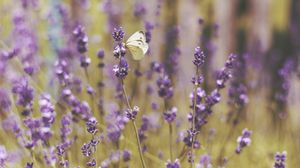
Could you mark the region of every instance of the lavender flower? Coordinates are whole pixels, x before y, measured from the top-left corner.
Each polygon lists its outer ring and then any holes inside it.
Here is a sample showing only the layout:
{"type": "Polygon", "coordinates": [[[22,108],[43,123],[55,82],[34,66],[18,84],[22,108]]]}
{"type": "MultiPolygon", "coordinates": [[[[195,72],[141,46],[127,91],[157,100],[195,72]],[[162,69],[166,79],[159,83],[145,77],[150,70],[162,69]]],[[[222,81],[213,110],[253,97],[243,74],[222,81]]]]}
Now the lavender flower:
{"type": "Polygon", "coordinates": [[[82,154],[87,157],[91,156],[92,152],[92,149],[90,143],[84,143],[81,148],[82,154]]]}
{"type": "Polygon", "coordinates": [[[78,25],[73,31],[73,35],[75,36],[77,43],[77,51],[80,53],[85,53],[87,50],[87,46],[88,38],[84,31],[84,27],[83,27],[80,25],[78,25]]]}
{"type": "Polygon", "coordinates": [[[199,67],[204,64],[205,61],[204,61],[206,57],[200,47],[196,47],[195,49],[194,58],[193,62],[196,67],[199,67]]]}
{"type": "Polygon", "coordinates": [[[55,148],[53,147],[48,148],[50,149],[45,149],[43,153],[44,155],[44,160],[45,160],[47,165],[51,166],[55,166],[56,162],[57,162],[57,158],[55,154],[55,148]]]}
{"type": "Polygon", "coordinates": [[[211,159],[210,155],[206,154],[204,154],[200,156],[200,160],[199,164],[196,164],[196,168],[212,168],[211,159]]]}
{"type": "Polygon", "coordinates": [[[130,109],[128,109],[125,111],[127,118],[131,120],[135,120],[136,116],[137,115],[139,111],[139,107],[138,106],[134,106],[132,110],[130,109]]]}
{"type": "Polygon", "coordinates": [[[33,163],[31,162],[32,163],[27,162],[25,166],[25,168],[33,168],[33,163]]]}
{"type": "Polygon", "coordinates": [[[120,42],[114,47],[113,53],[114,57],[118,59],[121,57],[124,57],[126,53],[126,51],[125,44],[120,42]]]}
{"type": "Polygon", "coordinates": [[[164,116],[165,121],[169,122],[167,123],[172,123],[176,118],[177,108],[176,107],[172,107],[174,108],[170,108],[172,109],[168,111],[163,114],[164,116]]]}
{"type": "Polygon", "coordinates": [[[38,39],[35,33],[35,29],[28,24],[25,12],[21,10],[14,16],[13,17],[13,21],[14,25],[13,34],[14,49],[18,50],[18,56],[17,58],[21,60],[23,67],[24,72],[28,74],[28,75],[32,75],[38,68],[38,61],[36,56],[38,52],[38,39]]]}
{"type": "Polygon", "coordinates": [[[93,160],[87,162],[86,164],[88,167],[92,167],[96,166],[96,162],[95,159],[91,159],[93,160]]]}
{"type": "Polygon", "coordinates": [[[168,161],[166,164],[166,168],[180,168],[180,163],[178,159],[177,159],[173,162],[168,161]]]}
{"type": "MultiPolygon", "coordinates": [[[[111,109],[113,110],[109,113],[108,114],[105,119],[106,120],[107,130],[107,136],[110,141],[114,142],[118,141],[121,135],[122,130],[125,128],[125,124],[129,121],[125,113],[122,112],[116,109],[111,109]]],[[[110,107],[113,108],[115,107],[110,107]]]]}
{"type": "Polygon", "coordinates": [[[146,9],[143,4],[144,3],[138,2],[136,2],[134,6],[134,16],[137,17],[141,17],[146,14],[146,9]]]}
{"type": "Polygon", "coordinates": [[[115,76],[121,79],[123,79],[128,75],[128,71],[129,67],[127,62],[125,58],[120,58],[120,62],[119,64],[114,66],[113,70],[115,74],[115,76]]]}
{"type": "Polygon", "coordinates": [[[6,150],[5,146],[0,145],[0,167],[5,167],[5,162],[6,162],[8,158],[8,154],[6,150]]]}
{"type": "Polygon", "coordinates": [[[17,80],[16,79],[13,83],[12,90],[13,93],[18,95],[17,103],[18,105],[22,105],[24,107],[31,106],[32,104],[34,93],[33,89],[29,86],[28,80],[25,78],[21,78],[17,80]]]}
{"type": "Polygon", "coordinates": [[[242,136],[239,136],[237,139],[238,146],[237,146],[236,150],[235,150],[237,154],[241,153],[242,149],[245,148],[245,147],[250,145],[251,141],[250,137],[252,133],[252,131],[249,131],[246,127],[242,132],[242,136]]]}
{"type": "Polygon", "coordinates": [[[99,59],[103,59],[105,55],[105,53],[103,49],[101,49],[97,52],[97,56],[99,59]]]}
{"type": "Polygon", "coordinates": [[[276,153],[274,158],[275,158],[274,168],[284,168],[286,167],[285,160],[286,162],[287,152],[285,151],[281,152],[283,153],[278,152],[276,153]]]}
{"type": "Polygon", "coordinates": [[[231,54],[225,64],[225,66],[222,70],[217,73],[217,77],[216,84],[217,88],[220,89],[224,88],[225,86],[226,81],[230,79],[231,77],[231,73],[230,69],[232,69],[236,59],[236,55],[232,54],[231,54]]]}
{"type": "Polygon", "coordinates": [[[87,127],[87,131],[91,134],[95,135],[98,131],[97,127],[96,129],[97,122],[96,118],[93,117],[89,118],[89,119],[86,123],[87,127]]]}
{"type": "Polygon", "coordinates": [[[116,42],[121,42],[124,38],[125,33],[122,28],[123,27],[118,27],[120,28],[114,28],[114,30],[112,34],[113,37],[116,42]]]}
{"type": "Polygon", "coordinates": [[[171,84],[171,80],[170,80],[168,75],[163,73],[163,74],[160,75],[156,82],[157,85],[159,90],[158,91],[158,95],[163,98],[166,99],[168,99],[172,97],[173,95],[173,88],[171,84]]]}
{"type": "Polygon", "coordinates": [[[56,114],[54,110],[54,105],[51,104],[50,99],[50,95],[48,94],[43,94],[40,99],[39,101],[40,109],[42,120],[43,123],[45,127],[49,127],[53,124],[55,120],[56,114]]]}
{"type": "Polygon", "coordinates": [[[154,29],[154,25],[149,22],[145,22],[144,26],[146,31],[145,34],[147,44],[148,42],[149,44],[152,38],[152,30],[154,29]]]}
{"type": "Polygon", "coordinates": [[[123,152],[123,161],[126,162],[130,161],[132,153],[131,155],[131,152],[128,150],[126,148],[123,152]]]}
{"type": "Polygon", "coordinates": [[[89,57],[82,55],[80,57],[80,63],[81,67],[85,68],[89,66],[91,62],[91,59],[89,57]]]}
{"type": "Polygon", "coordinates": [[[10,111],[11,105],[11,100],[9,98],[7,91],[3,89],[0,89],[0,114],[4,113],[4,112],[6,113],[10,111]]]}
{"type": "Polygon", "coordinates": [[[64,168],[68,168],[69,166],[69,161],[67,160],[61,160],[59,163],[60,166],[64,168]]]}

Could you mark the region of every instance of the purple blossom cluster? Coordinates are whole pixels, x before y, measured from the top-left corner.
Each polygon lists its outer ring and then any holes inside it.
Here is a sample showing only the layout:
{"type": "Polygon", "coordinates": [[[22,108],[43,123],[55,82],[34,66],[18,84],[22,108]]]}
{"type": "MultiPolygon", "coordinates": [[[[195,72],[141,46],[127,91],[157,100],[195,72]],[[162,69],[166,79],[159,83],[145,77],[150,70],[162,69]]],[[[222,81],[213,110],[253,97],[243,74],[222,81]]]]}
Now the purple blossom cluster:
{"type": "Polygon", "coordinates": [[[180,163],[178,159],[177,159],[173,162],[168,161],[166,164],[166,168],[180,168],[180,163]]]}
{"type": "Polygon", "coordinates": [[[281,153],[279,152],[276,153],[274,159],[275,157],[275,162],[273,167],[276,168],[285,168],[286,166],[286,162],[285,164],[287,156],[287,152],[285,151],[281,153]]]}
{"type": "MultiPolygon", "coordinates": [[[[245,167],[252,165],[238,165],[250,158],[245,157],[238,162],[231,161],[237,157],[243,157],[242,152],[252,142],[252,131],[245,128],[235,141],[236,132],[242,125],[257,131],[259,121],[263,121],[260,132],[268,131],[269,135],[263,138],[266,143],[275,142],[287,147],[288,152],[293,154],[290,150],[298,151],[297,129],[292,127],[298,125],[295,111],[299,96],[296,90],[299,83],[294,71],[299,71],[299,48],[293,40],[298,26],[295,12],[299,9],[296,0],[291,0],[291,15],[294,19],[287,21],[290,25],[285,29],[296,29],[288,33],[274,26],[275,35],[267,34],[271,40],[263,40],[265,31],[252,32],[248,22],[256,21],[257,16],[247,20],[257,10],[261,12],[267,7],[258,8],[248,13],[242,13],[244,21],[239,23],[239,16],[222,14],[225,10],[219,10],[220,14],[229,24],[217,23],[199,16],[193,16],[199,3],[167,0],[159,0],[153,1],[137,0],[132,3],[114,0],[95,2],[80,0],[63,2],[52,0],[45,9],[43,1],[33,0],[23,0],[14,2],[6,1],[0,4],[1,21],[0,30],[0,125],[0,167],[56,167],[60,168],[81,167],[105,168],[156,167],[176,168],[185,167],[207,168],[228,166],[245,167]],[[269,110],[273,111],[274,128],[269,122],[269,110]],[[128,41],[127,32],[146,32],[137,33],[128,41]],[[142,60],[136,60],[135,54],[145,54],[142,60]],[[215,69],[224,58],[225,62],[216,72],[215,69]],[[224,39],[229,44],[224,44],[223,39],[229,34],[232,39],[224,39]],[[253,41],[257,42],[258,48],[251,48],[253,41]],[[239,54],[230,54],[225,58],[228,50],[239,54]],[[223,92],[227,92],[227,97],[223,98],[223,92]],[[197,47],[190,49],[194,42],[197,47]],[[185,13],[192,13],[187,18],[185,13]],[[281,42],[272,44],[268,41],[281,42]],[[265,104],[270,109],[263,109],[265,104]],[[257,60],[256,55],[263,57],[257,60]],[[280,121],[275,120],[279,115],[280,121]]],[[[287,152],[275,153],[274,168],[284,168],[288,165],[298,165],[298,159],[286,160],[287,152]]],[[[233,14],[238,14],[249,4],[243,2],[232,5],[233,14]]],[[[218,3],[209,3],[209,11],[218,21],[220,16],[214,14],[214,9],[225,8],[218,3]]],[[[248,152],[249,156],[256,156],[256,152],[248,152]]],[[[258,22],[257,26],[266,27],[258,22]]],[[[257,134],[258,139],[264,135],[257,134]]],[[[250,4],[256,6],[258,2],[250,4]]],[[[251,144],[256,145],[261,142],[251,144]]]]}
{"type": "Polygon", "coordinates": [[[242,131],[242,135],[237,138],[238,147],[237,145],[235,152],[238,154],[240,154],[243,149],[244,147],[245,149],[245,147],[250,145],[251,141],[250,137],[252,133],[252,131],[250,131],[246,128],[242,131]]]}

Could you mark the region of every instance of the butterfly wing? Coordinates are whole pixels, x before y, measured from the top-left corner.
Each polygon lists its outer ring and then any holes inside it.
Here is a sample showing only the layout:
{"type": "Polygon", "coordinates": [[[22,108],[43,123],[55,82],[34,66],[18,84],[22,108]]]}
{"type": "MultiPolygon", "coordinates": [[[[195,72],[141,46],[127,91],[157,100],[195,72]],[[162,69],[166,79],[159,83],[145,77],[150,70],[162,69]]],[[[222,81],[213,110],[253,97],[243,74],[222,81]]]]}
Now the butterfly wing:
{"type": "Polygon", "coordinates": [[[149,47],[146,41],[145,35],[143,31],[138,31],[135,33],[130,37],[129,38],[126,43],[126,46],[130,51],[133,57],[133,59],[138,60],[142,59],[148,50],[149,47]]]}
{"type": "Polygon", "coordinates": [[[128,42],[136,41],[137,40],[141,40],[145,41],[146,40],[145,35],[146,34],[142,31],[138,31],[136,32],[129,37],[127,41],[128,42]]]}
{"type": "Polygon", "coordinates": [[[141,60],[144,56],[143,50],[137,46],[135,45],[126,45],[130,52],[134,60],[141,60]]]}

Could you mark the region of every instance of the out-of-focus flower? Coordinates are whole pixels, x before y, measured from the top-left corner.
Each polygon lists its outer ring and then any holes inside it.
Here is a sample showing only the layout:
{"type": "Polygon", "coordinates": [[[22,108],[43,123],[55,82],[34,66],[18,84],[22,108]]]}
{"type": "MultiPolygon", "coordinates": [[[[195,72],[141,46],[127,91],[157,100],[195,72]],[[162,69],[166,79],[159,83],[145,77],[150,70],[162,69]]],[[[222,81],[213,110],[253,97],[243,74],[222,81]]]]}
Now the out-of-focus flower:
{"type": "Polygon", "coordinates": [[[33,168],[33,162],[27,162],[25,166],[25,168],[33,168]]]}
{"type": "Polygon", "coordinates": [[[87,49],[88,38],[84,31],[84,27],[80,26],[82,25],[77,25],[75,29],[73,31],[73,35],[75,36],[77,43],[77,51],[80,53],[84,53],[88,50],[87,49]]]}
{"type": "Polygon", "coordinates": [[[168,111],[163,114],[164,116],[165,121],[169,122],[167,123],[172,123],[176,118],[177,114],[176,114],[178,110],[177,109],[176,107],[172,107],[171,110],[168,111]]]}
{"type": "Polygon", "coordinates": [[[149,43],[150,43],[150,42],[152,38],[152,30],[154,29],[154,25],[149,22],[146,21],[144,25],[146,32],[145,31],[146,42],[149,43]]]}
{"type": "Polygon", "coordinates": [[[137,17],[143,17],[146,13],[146,8],[145,8],[143,3],[141,2],[136,2],[134,6],[134,16],[137,17]]]}
{"type": "Polygon", "coordinates": [[[18,50],[17,58],[22,62],[23,69],[25,73],[29,75],[33,75],[33,74],[38,68],[38,62],[39,62],[36,56],[38,53],[38,39],[35,32],[35,28],[31,26],[33,24],[28,24],[27,20],[26,15],[21,9],[13,18],[14,27],[13,30],[13,44],[14,44],[13,48],[17,50],[18,50]]]}
{"type": "Polygon", "coordinates": [[[82,55],[80,57],[80,63],[81,67],[85,68],[89,66],[91,62],[91,59],[89,57],[82,55]]]}
{"type": "Polygon", "coordinates": [[[5,146],[0,145],[0,167],[5,167],[5,162],[6,162],[8,158],[8,154],[6,150],[5,146]]]}
{"type": "Polygon", "coordinates": [[[274,158],[275,158],[274,168],[284,168],[286,167],[285,160],[286,162],[287,152],[285,151],[281,152],[283,153],[278,152],[276,153],[274,158]]]}
{"type": "Polygon", "coordinates": [[[30,87],[27,79],[25,78],[21,78],[14,81],[13,80],[12,91],[13,93],[18,95],[17,103],[18,105],[22,105],[24,107],[29,106],[33,105],[32,104],[34,93],[33,88],[30,87]]]}
{"type": "Polygon", "coordinates": [[[88,167],[92,167],[96,166],[96,162],[95,159],[91,159],[93,160],[87,162],[86,164],[88,167]]]}
{"type": "Polygon", "coordinates": [[[156,82],[156,83],[158,87],[158,95],[163,98],[166,99],[168,99],[172,97],[173,95],[173,88],[171,84],[171,81],[168,75],[164,73],[160,75],[156,82]]]}
{"type": "Polygon", "coordinates": [[[55,147],[51,147],[48,149],[44,149],[44,153],[43,151],[44,156],[44,160],[45,160],[47,165],[51,166],[55,166],[56,162],[57,162],[57,158],[55,154],[55,147]]]}
{"type": "Polygon", "coordinates": [[[232,76],[230,69],[232,69],[234,66],[235,61],[237,56],[234,54],[230,54],[228,59],[225,64],[225,66],[222,70],[217,73],[217,77],[216,84],[217,88],[220,89],[224,88],[225,86],[226,81],[230,79],[232,76]]]}
{"type": "Polygon", "coordinates": [[[5,89],[0,89],[0,114],[5,112],[6,113],[10,111],[11,105],[11,101],[7,92],[5,89]]]}
{"type": "Polygon", "coordinates": [[[131,120],[135,120],[136,116],[137,115],[139,111],[139,107],[138,106],[134,106],[132,110],[130,109],[128,109],[125,111],[127,118],[131,120]]]}
{"type": "Polygon", "coordinates": [[[90,117],[92,118],[88,118],[90,119],[86,122],[87,130],[89,133],[95,135],[98,131],[97,127],[96,129],[97,121],[95,117],[90,117]]]}
{"type": "Polygon", "coordinates": [[[238,146],[237,146],[236,150],[235,150],[238,155],[242,150],[244,147],[245,149],[245,147],[250,145],[251,141],[250,137],[252,133],[252,131],[249,131],[246,127],[242,132],[242,136],[239,136],[237,139],[238,146]]]}
{"type": "Polygon", "coordinates": [[[123,152],[123,161],[126,162],[130,161],[132,153],[131,155],[131,152],[128,150],[126,148],[123,152]]]}
{"type": "Polygon", "coordinates": [[[210,155],[206,154],[204,154],[200,156],[200,160],[199,163],[196,164],[196,168],[212,168],[211,159],[210,155]]]}
{"type": "Polygon", "coordinates": [[[105,55],[105,53],[103,49],[101,49],[97,52],[97,56],[99,59],[103,59],[105,55]]]}
{"type": "Polygon", "coordinates": [[[180,163],[178,159],[177,158],[174,162],[168,161],[166,164],[166,168],[180,168],[180,163]]]}
{"type": "Polygon", "coordinates": [[[50,101],[50,95],[48,94],[43,94],[40,99],[39,101],[40,109],[42,120],[43,123],[45,127],[49,127],[54,123],[56,115],[54,107],[50,101]]]}

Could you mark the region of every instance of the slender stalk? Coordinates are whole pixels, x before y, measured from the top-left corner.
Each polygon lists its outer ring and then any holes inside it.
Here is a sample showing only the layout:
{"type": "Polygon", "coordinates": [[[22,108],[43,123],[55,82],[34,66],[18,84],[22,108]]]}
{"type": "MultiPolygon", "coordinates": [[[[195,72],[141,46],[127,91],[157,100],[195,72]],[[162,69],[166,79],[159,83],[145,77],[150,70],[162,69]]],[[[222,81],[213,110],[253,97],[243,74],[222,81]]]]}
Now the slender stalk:
{"type": "Polygon", "coordinates": [[[140,140],[139,138],[137,129],[136,124],[134,120],[132,120],[132,122],[134,129],[135,133],[138,146],[140,159],[141,159],[142,165],[143,168],[146,168],[146,166],[145,162],[143,158],[142,150],[140,140]]]}
{"type": "Polygon", "coordinates": [[[90,79],[87,68],[84,68],[84,72],[88,82],[90,82],[90,79]]]}
{"type": "Polygon", "coordinates": [[[222,148],[221,148],[218,158],[219,165],[220,164],[224,161],[222,160],[226,149],[227,144],[232,136],[237,125],[235,122],[239,119],[242,112],[242,108],[244,108],[240,106],[237,110],[236,113],[236,115],[232,122],[232,126],[230,128],[229,133],[228,133],[222,148]]]}
{"type": "MultiPolygon", "coordinates": [[[[173,156],[172,141],[173,143],[172,137],[173,131],[172,127],[172,123],[168,123],[169,127],[169,149],[170,157],[170,161],[173,162],[173,156]]],[[[165,110],[167,113],[168,107],[168,103],[166,99],[164,99],[164,104],[165,110]]]]}
{"type": "MultiPolygon", "coordinates": [[[[138,133],[136,124],[134,120],[132,120],[132,122],[134,129],[135,134],[137,142],[139,154],[142,165],[143,168],[146,168],[146,165],[143,157],[141,145],[138,133]]],[[[128,97],[126,92],[124,82],[122,78],[121,81],[121,82],[123,94],[125,98],[127,106],[130,109],[128,110],[132,110],[131,105],[130,105],[128,97]]]]}
{"type": "Polygon", "coordinates": [[[34,166],[38,166],[35,164],[37,163],[35,157],[33,149],[30,149],[30,153],[32,162],[34,166]]]}
{"type": "Polygon", "coordinates": [[[170,161],[173,162],[173,157],[172,144],[173,140],[172,139],[172,134],[173,130],[172,127],[172,123],[169,123],[169,146],[170,150],[169,148],[170,152],[169,150],[170,154],[170,161]]]}
{"type": "MultiPolygon", "coordinates": [[[[90,98],[92,103],[91,107],[92,105],[91,109],[92,107],[92,112],[95,113],[95,103],[96,105],[95,99],[93,93],[90,95],[90,98]]],[[[84,73],[86,78],[89,85],[91,85],[90,78],[88,71],[88,70],[85,66],[84,71],[84,73]]]]}
{"type": "Polygon", "coordinates": [[[192,121],[191,132],[192,130],[192,139],[191,154],[192,159],[190,165],[191,168],[195,167],[194,166],[193,156],[194,140],[195,140],[194,137],[195,124],[195,120],[196,106],[197,91],[198,85],[197,81],[199,68],[197,66],[196,71],[196,81],[194,85],[194,91],[193,96],[194,94],[193,101],[193,106],[192,121]]]}

